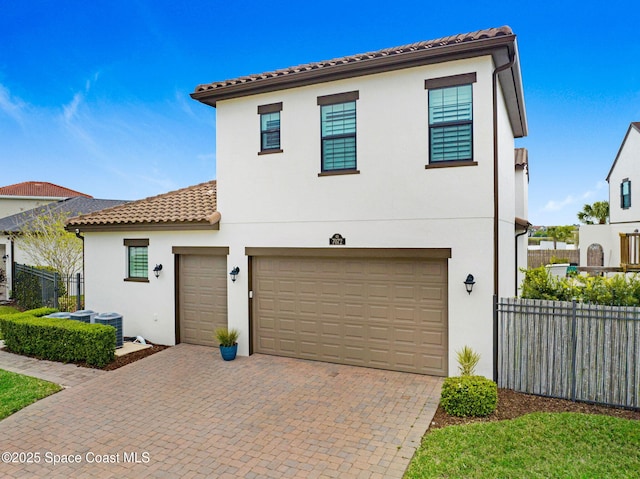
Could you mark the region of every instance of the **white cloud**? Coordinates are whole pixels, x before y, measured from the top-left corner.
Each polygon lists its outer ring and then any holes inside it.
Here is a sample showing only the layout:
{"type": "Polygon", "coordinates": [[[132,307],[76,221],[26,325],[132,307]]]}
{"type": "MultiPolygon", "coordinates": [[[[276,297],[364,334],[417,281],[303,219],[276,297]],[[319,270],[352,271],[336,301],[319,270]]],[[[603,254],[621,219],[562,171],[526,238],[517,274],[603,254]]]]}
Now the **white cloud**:
{"type": "Polygon", "coordinates": [[[10,92],[4,85],[0,84],[0,110],[12,118],[17,122],[22,125],[24,120],[25,110],[27,109],[27,105],[21,100],[12,96],[10,92]]]}
{"type": "Polygon", "coordinates": [[[77,114],[80,105],[84,98],[81,93],[76,93],[73,98],[71,102],[63,106],[63,118],[66,123],[71,123],[75,118],[77,114]]]}
{"type": "Polygon", "coordinates": [[[570,206],[575,207],[581,207],[583,202],[587,202],[593,199],[597,201],[600,196],[602,196],[602,190],[607,189],[607,183],[603,181],[598,181],[594,186],[594,187],[578,195],[569,195],[561,200],[549,200],[545,205],[543,209],[544,212],[558,211],[562,210],[570,206]]]}

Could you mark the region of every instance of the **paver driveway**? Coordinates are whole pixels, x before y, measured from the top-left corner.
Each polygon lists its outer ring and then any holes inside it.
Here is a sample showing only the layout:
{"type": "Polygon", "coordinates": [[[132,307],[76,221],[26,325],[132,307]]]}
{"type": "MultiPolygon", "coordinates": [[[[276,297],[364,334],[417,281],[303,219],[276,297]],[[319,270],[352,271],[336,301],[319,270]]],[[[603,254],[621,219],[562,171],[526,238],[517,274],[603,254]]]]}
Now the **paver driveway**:
{"type": "Polygon", "coordinates": [[[217,350],[200,346],[178,345],[140,361],[66,389],[22,410],[0,422],[0,435],[3,455],[0,470],[1,477],[199,478],[400,478],[432,418],[438,403],[441,379],[432,377],[260,355],[240,357],[230,363],[222,361],[217,350]],[[7,451],[18,461],[33,460],[31,464],[7,464],[7,451]],[[55,459],[79,461],[73,464],[52,464],[55,459]]]}

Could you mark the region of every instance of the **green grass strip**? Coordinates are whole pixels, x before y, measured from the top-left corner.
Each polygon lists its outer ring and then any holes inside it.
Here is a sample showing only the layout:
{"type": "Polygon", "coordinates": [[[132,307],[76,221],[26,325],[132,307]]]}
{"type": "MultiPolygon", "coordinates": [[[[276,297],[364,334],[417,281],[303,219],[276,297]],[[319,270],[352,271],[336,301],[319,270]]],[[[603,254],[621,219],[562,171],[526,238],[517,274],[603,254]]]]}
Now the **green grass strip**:
{"type": "Polygon", "coordinates": [[[638,477],[640,469],[640,421],[629,420],[602,415],[590,415],[578,413],[532,413],[513,420],[446,427],[426,434],[405,475],[405,479],[440,478],[585,478],[602,478],[606,477],[627,478],[638,477]]]}
{"type": "Polygon", "coordinates": [[[59,385],[47,381],[3,370],[0,369],[0,420],[33,403],[62,389],[59,385]]]}

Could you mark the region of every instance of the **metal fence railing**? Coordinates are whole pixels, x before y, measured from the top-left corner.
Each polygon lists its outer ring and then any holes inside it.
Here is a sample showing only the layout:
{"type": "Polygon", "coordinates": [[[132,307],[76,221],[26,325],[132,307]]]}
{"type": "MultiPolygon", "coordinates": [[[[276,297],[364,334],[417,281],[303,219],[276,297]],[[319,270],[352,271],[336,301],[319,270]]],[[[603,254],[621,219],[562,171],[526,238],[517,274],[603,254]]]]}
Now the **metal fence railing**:
{"type": "Polygon", "coordinates": [[[66,311],[82,310],[84,306],[84,282],[80,273],[67,277],[47,270],[15,263],[15,278],[13,295],[20,305],[28,309],[44,306],[57,308],[66,311]]]}
{"type": "Polygon", "coordinates": [[[498,386],[526,393],[622,407],[640,409],[640,308],[594,305],[572,302],[533,300],[513,298],[497,301],[498,333],[498,386]]]}

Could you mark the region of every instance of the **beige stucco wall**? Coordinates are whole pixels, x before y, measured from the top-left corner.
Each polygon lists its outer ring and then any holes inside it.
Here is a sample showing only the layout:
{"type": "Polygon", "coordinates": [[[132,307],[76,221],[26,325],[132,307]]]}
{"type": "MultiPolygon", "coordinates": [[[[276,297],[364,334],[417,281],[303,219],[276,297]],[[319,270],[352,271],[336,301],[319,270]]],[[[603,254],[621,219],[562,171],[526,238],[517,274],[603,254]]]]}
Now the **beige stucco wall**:
{"type": "MultiPolygon", "coordinates": [[[[237,265],[241,271],[235,283],[228,282],[229,326],[240,329],[239,354],[245,355],[249,352],[248,269],[247,247],[329,247],[329,238],[337,232],[346,237],[348,248],[451,248],[452,256],[449,262],[449,371],[456,373],[455,351],[468,344],[483,356],[477,372],[492,376],[493,210],[492,58],[488,56],[327,83],[218,102],[216,111],[218,208],[222,215],[219,231],[193,233],[173,232],[86,233],[87,307],[98,311],[115,311],[124,314],[125,335],[140,334],[155,342],[174,344],[175,298],[172,246],[229,246],[228,270],[237,265]],[[474,158],[478,166],[425,169],[428,159],[428,128],[426,79],[477,72],[477,82],[473,85],[474,115],[474,158]],[[359,90],[357,105],[357,161],[360,174],[320,177],[320,114],[316,96],[359,90]],[[162,262],[164,270],[158,280],[151,275],[149,283],[123,282],[127,262],[123,238],[149,238],[149,267],[162,262]],[[259,155],[259,105],[282,102],[282,154],[259,155]],[[477,280],[472,294],[468,295],[462,282],[470,272],[477,280]]],[[[500,293],[512,296],[514,281],[514,194],[513,139],[504,108],[499,109],[499,140],[500,164],[507,169],[501,177],[501,200],[510,204],[500,209],[501,263],[500,293]]]]}

